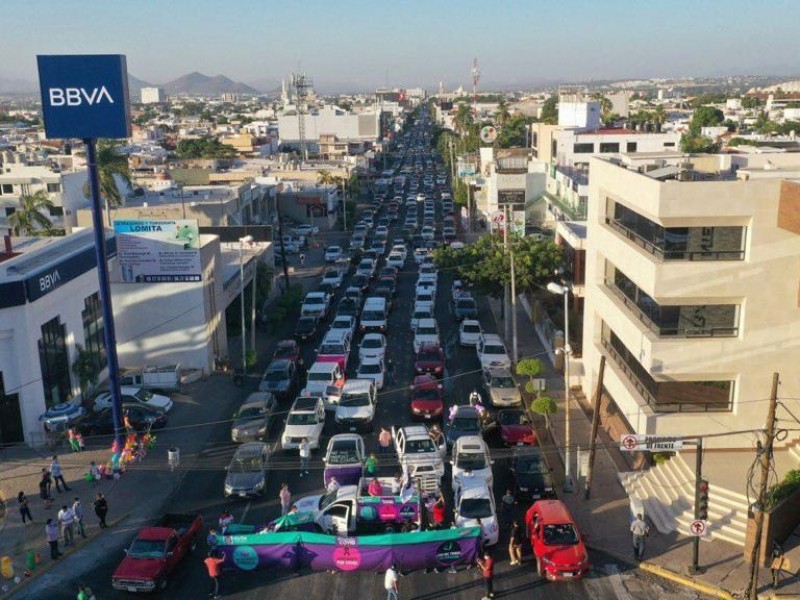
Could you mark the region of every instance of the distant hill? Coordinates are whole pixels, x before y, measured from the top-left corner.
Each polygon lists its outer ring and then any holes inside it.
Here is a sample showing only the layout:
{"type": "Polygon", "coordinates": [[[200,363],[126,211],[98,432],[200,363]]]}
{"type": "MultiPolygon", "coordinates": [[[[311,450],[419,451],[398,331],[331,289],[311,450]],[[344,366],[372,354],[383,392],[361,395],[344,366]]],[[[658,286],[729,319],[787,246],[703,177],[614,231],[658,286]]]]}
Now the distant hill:
{"type": "Polygon", "coordinates": [[[243,83],[234,81],[223,75],[211,77],[198,72],[193,72],[161,85],[168,95],[218,95],[226,93],[257,95],[259,91],[243,83]]]}
{"type": "Polygon", "coordinates": [[[144,87],[154,87],[152,83],[139,79],[132,75],[128,73],[128,78],[129,96],[132,102],[137,102],[141,99],[141,89],[144,87]]]}

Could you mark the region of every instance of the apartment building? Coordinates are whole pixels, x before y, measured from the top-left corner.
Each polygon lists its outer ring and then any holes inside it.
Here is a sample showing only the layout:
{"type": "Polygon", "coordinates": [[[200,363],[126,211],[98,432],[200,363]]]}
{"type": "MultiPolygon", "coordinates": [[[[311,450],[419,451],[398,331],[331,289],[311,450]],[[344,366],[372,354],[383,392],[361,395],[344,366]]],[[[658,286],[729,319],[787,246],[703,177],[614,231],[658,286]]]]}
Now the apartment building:
{"type": "MultiPolygon", "coordinates": [[[[541,211],[537,212],[532,203],[541,197],[545,187],[545,171],[541,163],[531,161],[528,149],[514,149],[496,150],[491,147],[480,148],[480,173],[475,177],[470,178],[471,185],[478,188],[475,193],[475,212],[489,224],[498,213],[502,213],[507,208],[515,213],[526,212],[525,221],[538,223],[541,219],[541,211]]],[[[460,162],[459,173],[470,174],[465,162],[460,162]]]]}
{"type": "MultiPolygon", "coordinates": [[[[305,137],[310,151],[316,153],[320,151],[320,141],[323,136],[333,136],[340,141],[354,144],[361,148],[376,142],[380,136],[380,111],[376,110],[366,113],[355,114],[333,105],[325,105],[303,116],[305,137]]],[[[295,148],[299,148],[299,121],[295,112],[291,111],[278,117],[278,128],[281,144],[295,148]]]]}
{"type": "MultiPolygon", "coordinates": [[[[584,390],[595,390],[601,354],[607,357],[603,386],[606,396],[633,432],[661,435],[728,435],[708,438],[709,448],[751,448],[754,435],[732,433],[764,426],[773,371],[782,375],[779,395],[797,410],[800,386],[795,370],[800,358],[800,158],[796,155],[709,155],[678,158],[667,156],[624,155],[617,159],[591,158],[587,225],[583,342],[580,379],[584,390]]],[[[790,432],[781,445],[800,439],[797,433],[790,432]]]]}
{"type": "Polygon", "coordinates": [[[166,95],[163,88],[157,87],[143,87],[141,90],[141,100],[142,104],[149,104],[166,102],[166,95]]]}

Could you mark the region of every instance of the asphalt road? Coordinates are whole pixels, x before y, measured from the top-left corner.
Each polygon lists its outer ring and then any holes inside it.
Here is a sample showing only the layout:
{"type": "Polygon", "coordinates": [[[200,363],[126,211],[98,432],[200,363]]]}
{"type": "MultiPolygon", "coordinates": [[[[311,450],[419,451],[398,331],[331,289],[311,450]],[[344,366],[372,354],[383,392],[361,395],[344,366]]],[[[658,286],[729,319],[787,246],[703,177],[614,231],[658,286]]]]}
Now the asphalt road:
{"type": "MultiPolygon", "coordinates": [[[[208,438],[205,442],[186,440],[186,459],[193,468],[182,473],[173,493],[169,495],[163,507],[163,512],[200,512],[208,524],[214,524],[223,509],[230,508],[237,522],[261,525],[279,515],[278,491],[282,482],[287,482],[295,498],[322,492],[322,476],[321,449],[312,460],[312,475],[304,478],[298,477],[299,459],[296,453],[277,450],[265,495],[261,499],[245,501],[223,499],[224,470],[235,448],[229,438],[229,424],[223,421],[207,426],[208,438]]],[[[224,597],[239,600],[269,597],[288,599],[355,599],[385,597],[382,573],[309,573],[299,575],[262,571],[225,575],[222,586],[224,597]]],[[[556,599],[629,598],[622,581],[630,574],[619,574],[624,568],[601,556],[593,556],[594,570],[585,580],[565,583],[547,583],[537,576],[529,552],[522,566],[512,568],[508,563],[507,538],[503,536],[493,552],[497,560],[495,587],[498,598],[551,598],[556,599]]],[[[413,377],[413,354],[410,324],[417,269],[410,255],[398,282],[398,292],[390,319],[388,357],[394,364],[393,378],[379,395],[376,427],[410,424],[409,386],[413,377]]],[[[451,281],[449,274],[441,273],[439,281],[436,311],[446,355],[444,386],[447,407],[457,398],[463,403],[473,389],[482,385],[475,351],[457,345],[457,327],[447,307],[451,281]]],[[[446,598],[477,599],[483,596],[484,587],[477,568],[452,574],[413,573],[400,579],[401,598],[423,600],[446,598]]],[[[86,548],[79,580],[91,586],[101,600],[131,598],[131,594],[114,591],[110,585],[111,575],[123,556],[121,551],[134,536],[135,527],[129,526],[116,533],[116,543],[100,552],[86,548]]],[[[207,597],[210,583],[202,563],[203,553],[199,552],[178,567],[163,598],[194,600],[207,597]]],[[[234,388],[228,381],[215,384],[223,391],[216,400],[229,408],[218,412],[232,414],[248,391],[234,388]]],[[[497,499],[502,495],[509,477],[506,461],[501,458],[495,462],[495,490],[497,499]]],[[[74,585],[48,587],[46,597],[53,600],[75,598],[74,585]]],[[[485,302],[479,302],[480,318],[485,331],[495,331],[495,326],[485,302]]],[[[303,352],[306,364],[311,366],[317,341],[304,345],[303,352]]],[[[357,364],[358,335],[351,356],[348,375],[353,375],[357,364]]],[[[321,262],[321,251],[308,252],[307,269],[321,262]]],[[[17,598],[43,598],[34,584],[17,598]]],[[[393,226],[389,240],[399,237],[404,215],[402,211],[399,222],[393,226]]],[[[276,446],[282,427],[281,418],[269,437],[276,446]]],[[[397,471],[396,464],[381,464],[381,474],[390,475],[397,471]]],[[[322,449],[333,432],[333,418],[330,414],[322,449]]],[[[366,436],[367,448],[377,450],[375,436],[366,436]]],[[[498,439],[487,439],[492,449],[499,449],[498,439]]],[[[328,243],[335,243],[336,233],[327,236],[328,243]]]]}

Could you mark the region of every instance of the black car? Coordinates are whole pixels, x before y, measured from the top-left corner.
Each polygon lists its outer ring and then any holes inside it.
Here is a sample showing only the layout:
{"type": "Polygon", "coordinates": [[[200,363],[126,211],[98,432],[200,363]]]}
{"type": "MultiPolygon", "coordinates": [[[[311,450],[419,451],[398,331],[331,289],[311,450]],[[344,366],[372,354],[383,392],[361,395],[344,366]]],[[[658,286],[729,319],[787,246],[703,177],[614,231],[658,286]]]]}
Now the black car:
{"type": "Polygon", "coordinates": [[[364,294],[369,287],[370,282],[370,278],[366,275],[362,274],[355,274],[351,279],[350,286],[359,288],[364,294]]]}
{"type": "Polygon", "coordinates": [[[286,359],[274,359],[269,364],[262,377],[259,387],[259,391],[272,393],[276,399],[293,399],[299,385],[299,377],[295,363],[286,359]]]}
{"type": "MultiPolygon", "coordinates": [[[[167,416],[162,412],[140,404],[130,403],[122,403],[123,414],[135,431],[144,431],[149,428],[154,429],[163,428],[167,422],[167,416]]],[[[82,434],[88,436],[114,434],[114,428],[113,417],[111,408],[106,408],[100,411],[93,412],[85,417],[80,423],[79,428],[82,434]]]]}
{"type": "Polygon", "coordinates": [[[319,318],[316,316],[304,316],[299,318],[296,324],[294,332],[294,337],[299,341],[307,341],[316,337],[319,323],[319,318]]]}
{"type": "Polygon", "coordinates": [[[538,447],[526,446],[522,447],[514,447],[512,455],[511,470],[514,482],[514,491],[517,498],[523,500],[535,500],[545,498],[555,498],[555,489],[549,468],[544,461],[541,451],[538,447]]]}
{"type": "Polygon", "coordinates": [[[451,304],[454,317],[458,322],[465,319],[477,319],[478,313],[477,305],[475,301],[471,296],[464,294],[454,299],[451,304]]]}
{"type": "Polygon", "coordinates": [[[360,305],[354,298],[343,298],[340,302],[337,309],[337,315],[353,316],[357,321],[360,315],[360,305]]]}
{"type": "Polygon", "coordinates": [[[396,279],[391,276],[382,276],[378,281],[377,289],[387,288],[393,297],[396,293],[396,279]]]}

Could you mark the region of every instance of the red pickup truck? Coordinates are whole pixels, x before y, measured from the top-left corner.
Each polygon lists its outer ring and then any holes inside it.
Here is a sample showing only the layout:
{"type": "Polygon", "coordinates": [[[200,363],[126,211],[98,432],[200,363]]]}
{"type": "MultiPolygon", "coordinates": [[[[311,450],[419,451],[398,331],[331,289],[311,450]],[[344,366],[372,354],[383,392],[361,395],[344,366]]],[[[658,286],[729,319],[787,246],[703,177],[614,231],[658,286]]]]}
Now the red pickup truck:
{"type": "Polygon", "coordinates": [[[180,561],[196,548],[198,537],[204,529],[202,516],[198,515],[176,514],[165,514],[156,525],[142,529],[126,551],[126,556],[117,568],[112,577],[112,585],[114,589],[132,592],[151,592],[157,589],[163,590],[167,587],[170,575],[180,561]]]}

